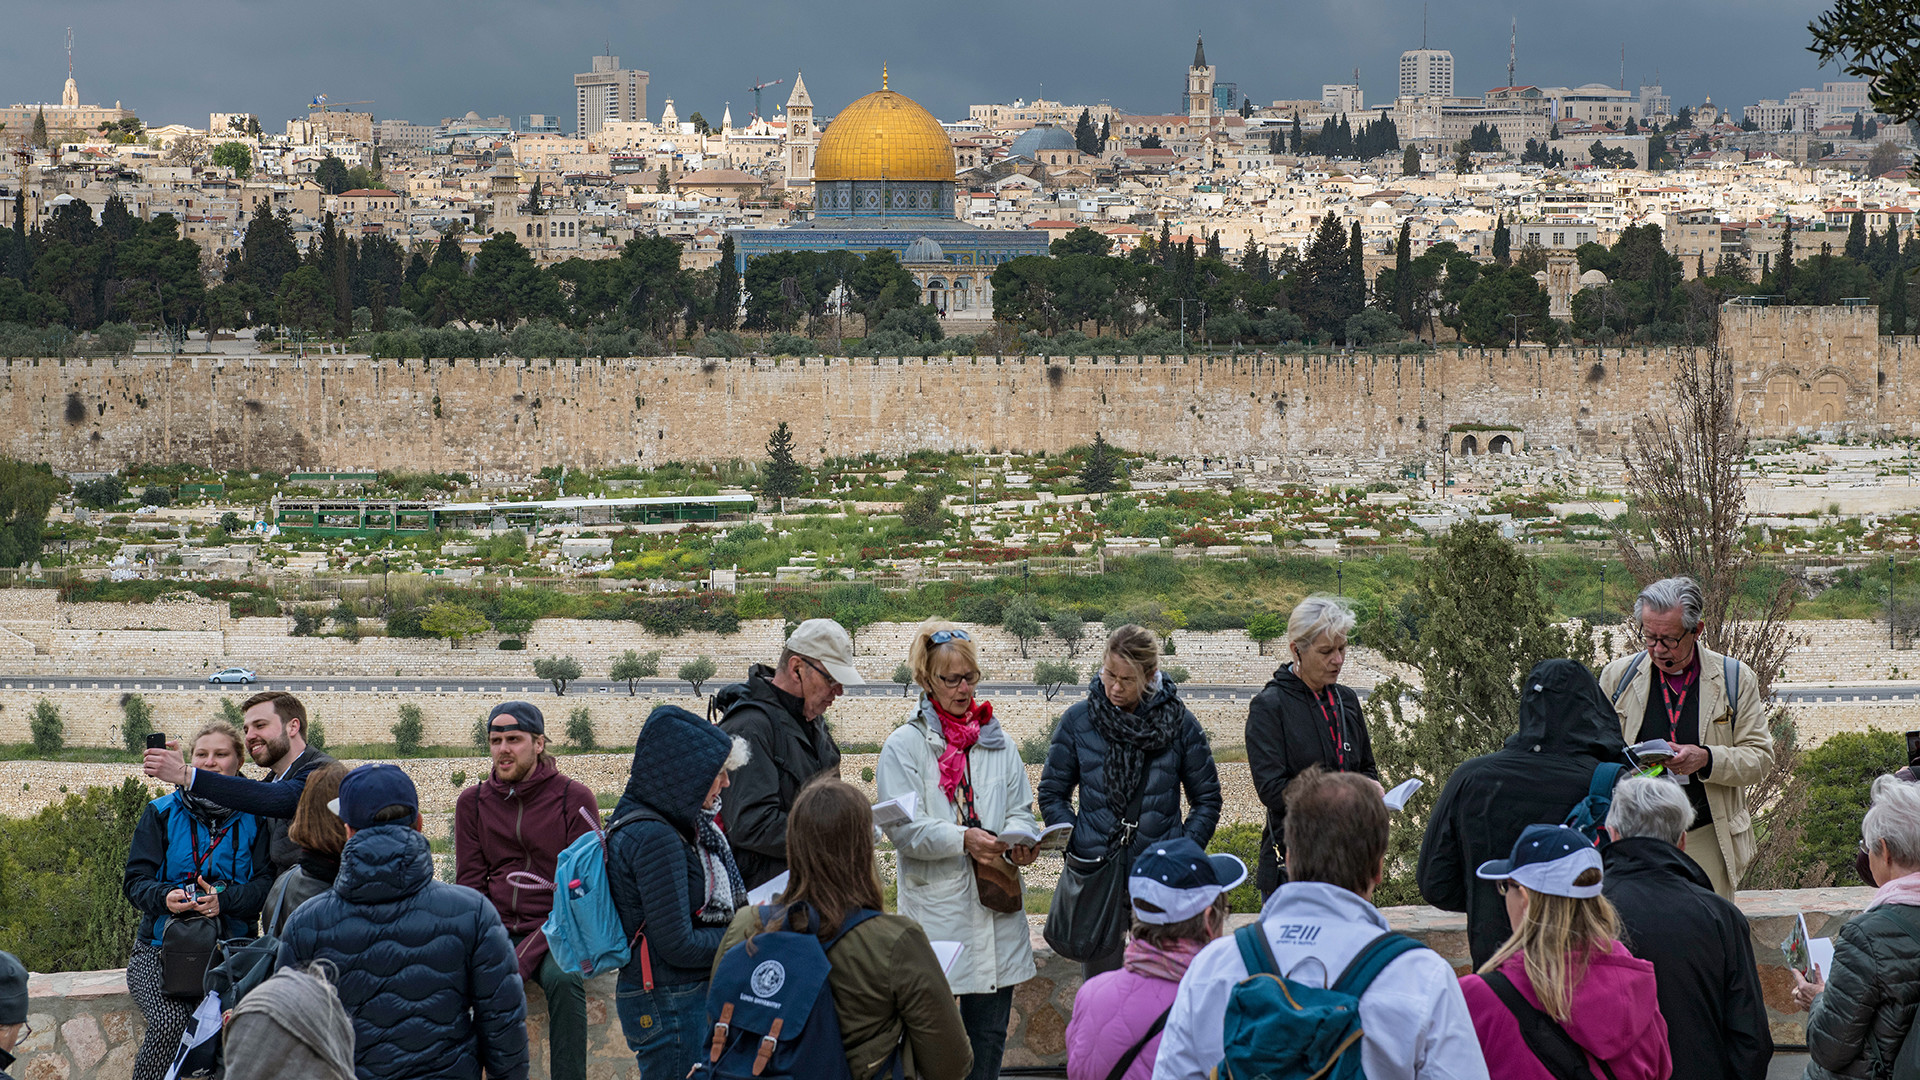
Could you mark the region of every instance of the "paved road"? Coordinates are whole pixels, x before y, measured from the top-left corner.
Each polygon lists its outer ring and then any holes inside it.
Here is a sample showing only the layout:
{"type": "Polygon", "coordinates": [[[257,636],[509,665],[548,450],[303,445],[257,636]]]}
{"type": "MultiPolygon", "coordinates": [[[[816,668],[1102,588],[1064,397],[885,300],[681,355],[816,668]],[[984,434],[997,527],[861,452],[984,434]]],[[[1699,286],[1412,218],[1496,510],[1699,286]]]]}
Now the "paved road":
{"type": "MultiPolygon", "coordinates": [[[[277,689],[291,692],[472,693],[522,696],[553,693],[551,684],[537,679],[409,679],[317,678],[265,679],[251,686],[227,685],[218,688],[235,693],[277,689]]],[[[81,689],[130,691],[209,689],[201,678],[7,676],[0,673],[0,689],[47,690],[81,689]]],[[[1799,685],[1776,687],[1775,697],[1789,704],[1920,702],[1920,684],[1862,684],[1826,687],[1799,685]]],[[[1181,692],[1190,701],[1247,701],[1261,688],[1256,686],[1187,684],[1181,692]]],[[[980,694],[987,699],[1044,695],[1042,690],[1028,683],[991,682],[981,685],[980,694]]],[[[582,679],[569,684],[568,694],[624,694],[628,684],[582,679]]],[[[652,695],[685,693],[688,684],[678,679],[651,679],[638,682],[637,692],[652,695]]],[[[888,682],[848,688],[847,693],[854,696],[902,697],[899,685],[888,682]]],[[[727,683],[717,679],[702,686],[708,694],[727,683]]],[[[1078,692],[1075,687],[1063,687],[1058,694],[1074,697],[1078,692]]]]}

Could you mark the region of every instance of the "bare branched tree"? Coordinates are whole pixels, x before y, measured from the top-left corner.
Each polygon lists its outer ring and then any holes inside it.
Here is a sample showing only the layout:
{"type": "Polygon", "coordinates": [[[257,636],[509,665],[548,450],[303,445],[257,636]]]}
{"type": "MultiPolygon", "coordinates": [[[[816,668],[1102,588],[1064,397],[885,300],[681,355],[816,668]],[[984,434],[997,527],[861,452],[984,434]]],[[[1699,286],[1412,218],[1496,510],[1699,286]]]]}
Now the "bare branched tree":
{"type": "MultiPolygon", "coordinates": [[[[1686,575],[1700,583],[1704,600],[1701,639],[1712,649],[1744,660],[1753,670],[1763,697],[1780,674],[1791,651],[1804,643],[1787,625],[1798,595],[1798,582],[1791,574],[1772,580],[1745,540],[1749,518],[1743,485],[1749,438],[1739,418],[1732,363],[1723,348],[1684,352],[1672,376],[1674,407],[1665,415],[1640,420],[1625,456],[1630,504],[1652,531],[1651,550],[1643,549],[1625,528],[1616,530],[1615,541],[1624,565],[1642,586],[1666,577],[1686,575]]],[[[1743,884],[1750,888],[1817,887],[1832,883],[1832,871],[1823,864],[1797,870],[1808,791],[1796,768],[1801,754],[1791,713],[1783,706],[1773,706],[1768,718],[1775,745],[1773,770],[1747,794],[1758,818],[1758,850],[1743,884]]]]}

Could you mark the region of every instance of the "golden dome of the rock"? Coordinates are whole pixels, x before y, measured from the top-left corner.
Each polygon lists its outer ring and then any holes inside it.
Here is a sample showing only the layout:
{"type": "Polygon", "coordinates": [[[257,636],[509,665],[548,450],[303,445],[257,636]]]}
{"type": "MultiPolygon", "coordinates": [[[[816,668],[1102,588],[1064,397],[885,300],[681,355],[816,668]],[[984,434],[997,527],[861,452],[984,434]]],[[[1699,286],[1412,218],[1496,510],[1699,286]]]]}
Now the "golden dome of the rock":
{"type": "Polygon", "coordinates": [[[823,133],[815,157],[814,182],[846,181],[926,181],[951,182],[955,180],[954,156],[949,135],[933,115],[917,103],[899,93],[885,88],[860,98],[843,109],[823,133]]]}

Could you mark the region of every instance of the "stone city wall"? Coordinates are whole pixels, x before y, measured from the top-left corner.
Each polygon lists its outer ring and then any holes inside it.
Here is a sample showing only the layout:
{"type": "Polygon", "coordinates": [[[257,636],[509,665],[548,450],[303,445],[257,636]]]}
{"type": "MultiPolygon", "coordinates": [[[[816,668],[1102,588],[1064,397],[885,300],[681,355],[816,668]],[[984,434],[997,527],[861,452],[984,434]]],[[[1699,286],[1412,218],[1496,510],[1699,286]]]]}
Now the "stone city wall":
{"type": "MultiPolygon", "coordinates": [[[[117,1080],[130,1074],[133,1057],[144,1034],[145,1022],[126,990],[124,971],[36,974],[30,978],[29,1022],[35,1033],[18,1048],[21,1080],[117,1080]]],[[[1776,1047],[1784,1050],[1804,1045],[1804,1013],[1795,1010],[1791,997],[1793,983],[1777,944],[1787,936],[1796,915],[1804,912],[1812,936],[1831,936],[1866,905],[1873,890],[1854,888],[1741,893],[1737,901],[1750,920],[1753,945],[1776,1047]]],[[[1016,989],[1004,1065],[1009,1068],[1059,1068],[1065,1064],[1065,1032],[1081,980],[1080,965],[1054,955],[1041,938],[1042,916],[1028,920],[1039,969],[1037,976],[1016,989]]],[[[608,1080],[631,1075],[632,1063],[614,1006],[614,976],[608,973],[588,982],[589,1080],[608,1080]]],[[[1464,916],[1419,906],[1383,909],[1393,928],[1414,936],[1446,958],[1461,974],[1469,970],[1464,916]]],[[[546,1007],[539,987],[529,987],[529,1032],[533,1080],[547,1079],[546,1007]]],[[[1246,924],[1250,915],[1231,918],[1230,930],[1246,924]]]]}
{"type": "MultiPolygon", "coordinates": [[[[810,460],[872,452],[892,456],[923,448],[1062,452],[1099,432],[1129,449],[1186,457],[1267,458],[1322,454],[1378,456],[1423,453],[1452,424],[1516,425],[1529,445],[1617,454],[1636,419],[1665,408],[1682,349],[1557,349],[1529,348],[1378,356],[833,358],[376,360],[363,358],[200,357],[6,361],[0,372],[0,453],[66,470],[112,469],[129,462],[191,462],[229,469],[354,468],[529,474],[550,464],[583,467],[760,457],[767,431],[782,420],[793,423],[798,451],[810,460]]],[[[1914,340],[1877,337],[1876,308],[1725,308],[1722,326],[1746,418],[1758,434],[1786,434],[1818,427],[1909,433],[1920,429],[1920,381],[1914,340]]]]}

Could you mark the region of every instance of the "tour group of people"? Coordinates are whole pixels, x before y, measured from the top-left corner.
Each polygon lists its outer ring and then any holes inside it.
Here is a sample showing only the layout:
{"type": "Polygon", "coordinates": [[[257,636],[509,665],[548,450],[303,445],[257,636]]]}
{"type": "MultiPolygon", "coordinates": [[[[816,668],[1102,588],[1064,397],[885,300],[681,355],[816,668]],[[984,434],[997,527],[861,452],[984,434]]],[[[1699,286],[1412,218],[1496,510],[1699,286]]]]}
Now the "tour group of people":
{"type": "MultiPolygon", "coordinates": [[[[1700,587],[1679,577],[1648,585],[1633,606],[1645,650],[1612,661],[1597,679],[1571,659],[1541,662],[1522,685],[1518,729],[1499,751],[1467,762],[1448,778],[1427,824],[1416,877],[1429,904],[1466,914],[1473,973],[1460,978],[1438,953],[1394,940],[1372,898],[1385,873],[1390,812],[1358,695],[1340,682],[1356,617],[1340,598],[1311,596],[1290,614],[1286,661],[1249,705],[1244,746],[1265,821],[1256,867],[1206,850],[1222,814],[1222,791],[1208,737],[1161,666],[1159,637],[1131,624],[1112,631],[1084,695],[1059,718],[1036,791],[1013,738],[980,696],[981,654],[965,626],[933,620],[917,629],[906,660],[921,696],[883,745],[874,779],[898,865],[892,913],[876,870],[874,807],[840,776],[841,754],[822,718],[846,687],[862,683],[848,632],[825,618],[799,624],[775,659],[717,694],[718,723],[666,705],[646,717],[604,845],[607,888],[634,958],[618,971],[615,1011],[642,1078],[679,1080],[718,1050],[708,992],[729,950],[805,911],[831,962],[829,982],[850,1075],[992,1080],[999,1075],[1017,987],[1037,974],[1019,871],[1036,861],[1047,826],[1072,825],[1047,937],[1084,967],[1065,1040],[1073,1080],[1198,1080],[1256,1043],[1265,1016],[1243,999],[1257,974],[1358,999],[1353,1052],[1369,1077],[1763,1078],[1773,1050],[1746,920],[1730,899],[1755,850],[1746,794],[1772,761],[1763,697],[1750,669],[1700,643],[1700,587]],[[1253,929],[1228,933],[1228,893],[1253,875],[1265,903],[1253,929]],[[1658,738],[1671,747],[1661,769],[1630,762],[1629,747],[1658,738]],[[1598,793],[1600,816],[1585,833],[1565,823],[1598,793]],[[787,875],[772,905],[747,895],[787,875]]],[[[272,690],[244,701],[240,726],[213,720],[179,743],[146,751],[144,771],[173,788],[146,807],[127,858],[124,895],[141,914],[126,981],[148,1024],[134,1080],[167,1078],[198,1000],[181,985],[193,927],[227,940],[264,933],[278,940],[274,969],[225,1020],[226,1075],[294,1080],[527,1077],[526,986],[537,982],[548,1003],[549,1076],[584,1080],[590,1027],[581,973],[556,961],[543,934],[560,853],[602,823],[595,793],[558,770],[537,705],[503,701],[486,719],[491,774],[459,794],[454,817],[455,884],[437,880],[414,782],[392,763],[346,769],[306,741],[309,714],[294,695],[272,690]]],[[[1816,1076],[1889,1076],[1920,992],[1920,784],[1881,778],[1863,826],[1864,868],[1880,886],[1872,908],[1838,932],[1833,969],[1798,980],[1816,1076]]],[[[25,973],[0,953],[0,1076],[25,1033],[25,973]]]]}

